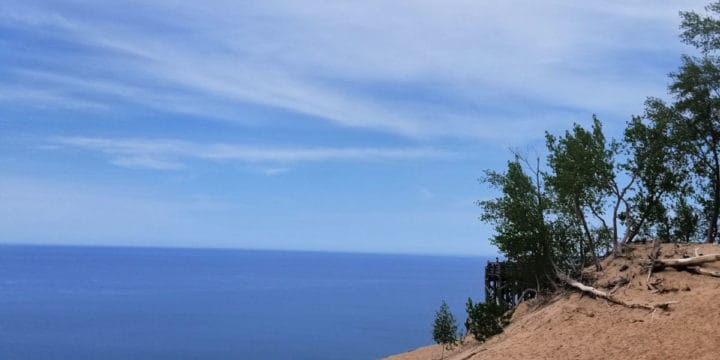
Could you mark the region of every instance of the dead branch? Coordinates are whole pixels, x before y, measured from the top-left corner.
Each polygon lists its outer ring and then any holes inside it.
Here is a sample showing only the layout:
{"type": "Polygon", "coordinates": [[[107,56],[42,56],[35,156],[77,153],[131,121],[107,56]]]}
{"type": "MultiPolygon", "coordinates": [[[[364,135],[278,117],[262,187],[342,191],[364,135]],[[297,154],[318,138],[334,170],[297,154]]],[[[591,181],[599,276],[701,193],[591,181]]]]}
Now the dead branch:
{"type": "Polygon", "coordinates": [[[630,280],[627,278],[621,278],[620,281],[614,283],[614,285],[612,288],[608,293],[612,295],[615,291],[616,291],[622,286],[626,285],[630,283],[630,280]]]}
{"type": "Polygon", "coordinates": [[[705,255],[682,259],[656,259],[653,264],[656,269],[657,270],[667,266],[672,267],[684,267],[694,265],[698,265],[704,263],[711,262],[720,261],[720,254],[712,254],[708,255],[705,255]]]}
{"type": "Polygon", "coordinates": [[[713,271],[705,269],[699,266],[690,266],[685,269],[689,271],[698,274],[711,276],[716,277],[720,277],[720,272],[716,271],[713,271]]]}
{"type": "Polygon", "coordinates": [[[660,244],[659,239],[655,238],[653,242],[653,249],[650,255],[650,262],[651,266],[649,266],[648,273],[646,281],[646,285],[649,290],[652,290],[650,284],[650,279],[652,275],[655,262],[659,256],[660,252],[660,244]]]}
{"type": "Polygon", "coordinates": [[[659,308],[662,309],[667,309],[669,305],[677,303],[679,301],[670,301],[652,304],[630,303],[617,298],[607,293],[590,286],[585,285],[577,281],[562,273],[557,272],[557,275],[560,280],[571,286],[583,292],[591,294],[597,297],[605,299],[610,302],[630,308],[639,308],[653,311],[659,308]]]}
{"type": "Polygon", "coordinates": [[[519,298],[518,305],[528,299],[538,298],[537,297],[539,294],[538,289],[528,288],[522,292],[519,298]],[[530,293],[534,293],[532,297],[528,297],[528,293],[529,295],[530,293]]]}
{"type": "Polygon", "coordinates": [[[606,281],[602,281],[597,283],[596,284],[598,288],[603,288],[607,289],[615,287],[619,287],[628,284],[630,280],[629,279],[628,277],[619,276],[612,279],[606,281]]]}

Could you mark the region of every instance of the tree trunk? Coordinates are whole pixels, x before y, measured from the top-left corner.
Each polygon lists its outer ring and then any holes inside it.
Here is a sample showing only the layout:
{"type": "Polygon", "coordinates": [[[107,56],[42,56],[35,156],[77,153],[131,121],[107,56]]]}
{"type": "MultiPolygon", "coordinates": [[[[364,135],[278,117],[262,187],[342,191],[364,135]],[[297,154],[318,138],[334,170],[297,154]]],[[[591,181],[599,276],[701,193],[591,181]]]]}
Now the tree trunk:
{"type": "MultiPolygon", "coordinates": [[[[625,242],[619,242],[617,221],[618,219],[618,212],[627,192],[632,186],[636,179],[636,175],[633,175],[629,183],[620,191],[617,184],[613,181],[614,190],[616,194],[616,201],[614,206],[612,215],[613,233],[613,253],[616,255],[620,255],[622,246],[625,242]]],[[[630,215],[629,210],[626,202],[626,218],[629,219],[630,215]]],[[[626,235],[628,231],[626,228],[626,235]]]]}
{"type": "Polygon", "coordinates": [[[618,238],[617,215],[621,200],[619,196],[613,210],[613,246],[613,252],[615,255],[619,255],[621,253],[618,238]]]}
{"type": "Polygon", "coordinates": [[[632,242],[639,232],[647,218],[646,216],[641,216],[640,221],[633,228],[633,224],[627,225],[626,232],[626,234],[622,242],[623,245],[632,242]]]}
{"type": "Polygon", "coordinates": [[[712,207],[709,219],[707,235],[706,239],[706,243],[712,243],[716,240],[717,236],[718,217],[720,216],[720,173],[717,152],[714,157],[716,167],[713,170],[713,192],[712,207]]]}
{"type": "Polygon", "coordinates": [[[579,205],[576,200],[576,212],[578,217],[582,224],[585,235],[588,242],[590,252],[597,271],[601,271],[602,267],[597,257],[596,251],[596,247],[584,215],[579,205]]]}
{"type": "Polygon", "coordinates": [[[581,269],[584,268],[586,262],[585,253],[584,243],[585,241],[584,239],[580,239],[579,243],[580,261],[581,265],[580,266],[581,269]]]}

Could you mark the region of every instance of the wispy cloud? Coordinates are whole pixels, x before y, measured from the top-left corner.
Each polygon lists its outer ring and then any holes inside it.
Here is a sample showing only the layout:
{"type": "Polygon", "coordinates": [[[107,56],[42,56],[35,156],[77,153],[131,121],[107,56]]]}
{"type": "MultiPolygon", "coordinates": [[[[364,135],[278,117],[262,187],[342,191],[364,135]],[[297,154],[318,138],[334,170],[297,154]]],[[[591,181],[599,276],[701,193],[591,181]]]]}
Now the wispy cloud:
{"type": "Polygon", "coordinates": [[[6,86],[0,85],[0,104],[7,103],[21,104],[25,106],[32,106],[38,108],[63,109],[75,110],[94,111],[106,110],[109,107],[103,103],[74,97],[62,92],[56,92],[35,87],[21,86],[6,86]]]}
{"type": "Polygon", "coordinates": [[[264,167],[257,170],[261,173],[270,176],[280,175],[288,172],[292,169],[289,167],[264,167]]]}
{"type": "Polygon", "coordinates": [[[275,175],[288,171],[287,165],[308,162],[347,161],[377,161],[435,159],[458,156],[451,152],[429,148],[368,148],[292,147],[283,147],[217,143],[201,143],[170,139],[159,139],[72,137],[61,137],[52,140],[51,145],[58,145],[106,155],[112,164],[123,167],[162,170],[177,170],[185,167],[184,161],[193,160],[201,160],[219,162],[238,162],[257,165],[270,164],[260,168],[260,172],[270,175],[275,175]]]}
{"type": "Polygon", "coordinates": [[[437,194],[429,189],[429,188],[422,186],[420,186],[416,188],[418,195],[422,200],[429,200],[433,199],[437,197],[437,194]]]}
{"type": "MultiPolygon", "coordinates": [[[[676,38],[678,9],[701,8],[706,1],[681,1],[672,3],[609,1],[600,5],[559,0],[541,3],[525,0],[483,2],[459,0],[441,2],[427,1],[301,2],[281,0],[244,3],[211,0],[202,4],[161,0],[118,5],[93,3],[77,5],[43,1],[9,1],[1,8],[0,23],[41,38],[59,39],[72,45],[74,52],[59,52],[38,62],[42,67],[64,75],[53,77],[36,70],[18,74],[16,82],[46,86],[70,100],[105,94],[107,104],[119,99],[165,111],[188,112],[213,118],[242,120],[241,104],[253,104],[282,109],[320,119],[341,127],[369,129],[412,137],[446,136],[497,139],[523,135],[515,130],[540,110],[564,123],[584,112],[627,116],[639,110],[646,95],[663,95],[668,64],[648,61],[661,55],[677,57],[681,49],[676,38]]],[[[30,54],[46,51],[30,47],[30,54]]]]}
{"type": "Polygon", "coordinates": [[[185,168],[185,165],[179,162],[160,159],[151,156],[140,154],[132,154],[134,155],[119,156],[112,158],[111,163],[118,166],[133,169],[142,169],[165,170],[179,170],[185,168]]]}

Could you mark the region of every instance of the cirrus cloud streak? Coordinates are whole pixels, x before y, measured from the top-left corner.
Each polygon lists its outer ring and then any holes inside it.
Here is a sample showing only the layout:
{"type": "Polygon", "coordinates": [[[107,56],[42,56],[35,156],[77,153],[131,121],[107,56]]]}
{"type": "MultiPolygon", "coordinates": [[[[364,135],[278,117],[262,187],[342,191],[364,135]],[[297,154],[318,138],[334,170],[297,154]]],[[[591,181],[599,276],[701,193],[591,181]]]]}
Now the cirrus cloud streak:
{"type": "MultiPolygon", "coordinates": [[[[202,143],[173,139],[113,138],[87,137],[60,137],[52,140],[53,145],[99,153],[107,156],[112,164],[123,167],[162,170],[179,170],[185,167],[184,162],[190,160],[201,160],[219,162],[238,162],[252,164],[294,164],[306,162],[351,161],[384,161],[407,160],[438,159],[456,157],[456,153],[430,148],[393,148],[347,147],[338,148],[326,147],[285,147],[219,143],[202,143]]],[[[284,172],[286,168],[272,167],[266,173],[271,175],[284,172]]]]}

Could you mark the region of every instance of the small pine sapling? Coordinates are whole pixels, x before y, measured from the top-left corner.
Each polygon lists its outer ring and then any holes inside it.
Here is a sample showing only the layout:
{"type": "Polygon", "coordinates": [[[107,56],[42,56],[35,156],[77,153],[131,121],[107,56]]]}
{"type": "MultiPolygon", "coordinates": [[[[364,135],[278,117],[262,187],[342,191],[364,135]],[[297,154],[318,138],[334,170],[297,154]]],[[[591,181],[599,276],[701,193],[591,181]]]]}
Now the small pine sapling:
{"type": "Polygon", "coordinates": [[[457,326],[456,321],[445,301],[443,301],[437,313],[436,311],[433,329],[433,338],[437,344],[443,345],[443,355],[440,357],[444,357],[444,351],[452,349],[457,343],[457,326]]]}

